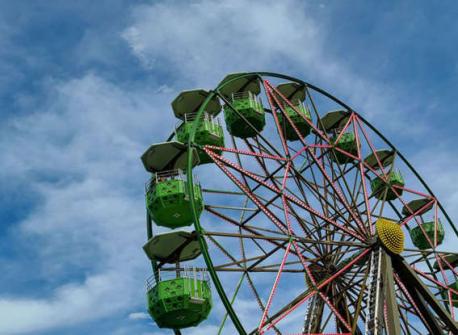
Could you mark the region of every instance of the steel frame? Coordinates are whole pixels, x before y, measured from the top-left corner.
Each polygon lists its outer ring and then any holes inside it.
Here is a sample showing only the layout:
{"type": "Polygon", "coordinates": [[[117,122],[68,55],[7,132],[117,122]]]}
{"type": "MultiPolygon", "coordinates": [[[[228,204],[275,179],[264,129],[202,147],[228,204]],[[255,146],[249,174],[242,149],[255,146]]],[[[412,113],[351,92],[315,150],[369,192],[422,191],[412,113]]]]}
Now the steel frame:
{"type": "MultiPolygon", "coordinates": [[[[365,291],[369,268],[362,265],[354,269],[358,261],[370,259],[368,254],[380,246],[374,241],[375,232],[372,218],[381,217],[386,203],[397,214],[402,225],[409,229],[409,223],[413,218],[421,228],[422,220],[416,215],[431,204],[429,203],[416,211],[411,211],[404,200],[399,197],[400,202],[410,210],[410,216],[403,217],[392,203],[383,199],[370,206],[374,195],[368,194],[367,181],[378,176],[386,181],[387,172],[377,156],[375,146],[371,141],[365,127],[379,137],[409,169],[428,193],[419,192],[405,187],[393,186],[390,190],[399,195],[400,191],[430,198],[435,210],[435,221],[437,226],[438,210],[444,216],[454,233],[458,236],[458,231],[438,200],[418,173],[404,157],[379,131],[343,102],[313,85],[292,77],[268,72],[242,74],[232,80],[255,75],[262,81],[284,154],[259,132],[253,141],[244,141],[249,150],[239,150],[233,137],[232,142],[233,148],[208,146],[202,148],[213,160],[215,164],[239,188],[240,192],[230,192],[248,198],[256,207],[249,210],[246,206],[231,209],[242,213],[239,221],[218,212],[229,208],[205,205],[208,212],[234,226],[239,232],[234,234],[203,230],[194,201],[192,154],[188,155],[186,178],[194,217],[194,225],[204,260],[216,290],[227,312],[223,320],[218,334],[221,333],[228,316],[239,334],[248,334],[233,306],[242,283],[245,279],[251,288],[262,311],[262,316],[257,328],[249,334],[262,334],[271,329],[280,334],[277,324],[309,299],[316,296],[329,308],[328,316],[334,315],[338,334],[359,334],[358,317],[364,320],[368,317],[363,312],[365,291]],[[356,156],[341,149],[331,147],[328,135],[304,116],[315,135],[315,143],[307,143],[285,111],[285,103],[297,112],[296,107],[263,77],[272,77],[297,83],[306,89],[306,97],[322,127],[321,119],[312,95],[319,94],[333,101],[352,113],[338,137],[351,128],[356,137],[358,152],[356,156]],[[312,285],[280,310],[271,313],[270,309],[283,273],[305,273],[312,285]],[[335,263],[342,262],[345,254],[354,255],[352,259],[322,280],[317,280],[311,266],[331,257],[335,263]],[[265,305],[250,274],[255,273],[277,273],[265,305]],[[279,110],[296,132],[303,147],[299,150],[292,149],[283,135],[276,110],[279,110]],[[234,293],[230,301],[217,272],[242,272],[234,293]],[[214,237],[239,239],[242,258],[237,260],[214,237]],[[248,224],[261,213],[279,229],[269,236],[259,227],[248,224]],[[221,265],[215,265],[208,247],[209,240],[232,261],[221,265]],[[333,149],[355,160],[350,167],[343,168],[329,159],[333,149]],[[369,146],[377,161],[379,169],[374,169],[364,161],[360,146],[363,141],[369,146]],[[265,175],[258,175],[243,167],[240,156],[252,156],[265,175]],[[255,242],[263,256],[245,257],[244,240],[255,242]],[[278,252],[283,252],[281,263],[261,265],[278,252]],[[216,154],[214,150],[221,150],[236,156],[237,164],[216,154]],[[309,164],[298,169],[291,162],[302,157],[309,164]],[[265,160],[278,161],[279,167],[270,173],[265,160]],[[270,191],[273,197],[265,198],[255,192],[262,188],[270,191]],[[355,171],[354,184],[351,188],[345,176],[355,171]],[[291,179],[301,195],[295,196],[288,186],[291,179]],[[302,176],[305,171],[312,171],[311,181],[302,176]],[[308,197],[320,205],[321,211],[314,208],[308,197]],[[291,218],[295,226],[303,231],[296,235],[291,218]],[[346,299],[349,306],[344,306],[338,299],[346,299]],[[299,260],[287,263],[289,255],[299,260]],[[314,169],[320,173],[322,184],[315,174],[314,169]],[[283,211],[283,219],[278,216],[277,211],[283,211]],[[303,265],[294,270],[290,265],[303,265]],[[283,177],[276,176],[283,168],[283,177]],[[274,248],[267,251],[266,243],[274,248]],[[303,217],[304,210],[310,218],[303,217]],[[253,212],[246,218],[245,212],[253,212]],[[337,289],[337,295],[330,292],[337,289]],[[239,179],[231,170],[239,174],[239,179]],[[249,182],[257,184],[251,187],[249,182]]],[[[430,259],[420,251],[416,263],[424,262],[430,272],[411,267],[397,255],[393,260],[396,272],[391,279],[397,285],[391,284],[391,306],[384,306],[385,326],[387,313],[397,312],[396,299],[399,304],[400,325],[389,326],[404,334],[418,332],[402,311],[422,321],[428,329],[436,331],[445,325],[453,333],[458,333],[458,329],[453,314],[452,293],[457,294],[456,290],[448,288],[447,278],[443,284],[432,266],[430,259]],[[437,291],[432,293],[416,275],[447,291],[446,308],[438,302],[437,291]],[[417,288],[412,288],[403,284],[403,278],[416,278],[417,288]],[[434,321],[434,316],[429,307],[442,318],[440,323],[434,321]]],[[[444,268],[457,274],[441,253],[436,251],[436,236],[432,241],[427,237],[442,278],[446,278],[444,268]]],[[[227,82],[213,90],[197,112],[197,119],[201,116],[210,100],[217,96],[231,107],[229,102],[218,92],[227,82]]],[[[195,126],[187,142],[189,153],[194,146],[195,126]]],[[[153,235],[151,217],[147,216],[147,235],[150,239],[153,235]]],[[[157,277],[158,264],[152,262],[153,272],[157,277]]],[[[385,257],[393,259],[389,252],[384,253],[385,257]]],[[[175,334],[181,334],[179,330],[174,330],[175,334]]]]}

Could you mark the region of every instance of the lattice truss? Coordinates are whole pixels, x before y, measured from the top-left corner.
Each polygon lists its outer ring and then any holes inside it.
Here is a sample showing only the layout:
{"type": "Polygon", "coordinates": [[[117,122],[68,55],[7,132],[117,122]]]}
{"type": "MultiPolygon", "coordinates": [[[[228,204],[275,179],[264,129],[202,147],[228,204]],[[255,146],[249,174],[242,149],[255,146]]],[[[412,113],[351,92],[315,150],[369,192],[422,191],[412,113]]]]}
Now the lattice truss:
{"type": "MultiPolygon", "coordinates": [[[[457,230],[437,199],[410,164],[374,127],[349,107],[314,86],[298,81],[285,90],[283,78],[267,78],[260,74],[245,75],[245,85],[250,91],[240,89],[238,95],[225,91],[224,81],[213,93],[224,106],[225,120],[224,141],[217,144],[187,143],[209,162],[205,165],[189,166],[187,172],[198,176],[203,205],[199,223],[192,228],[205,247],[207,256],[193,259],[198,270],[208,270],[214,282],[213,295],[217,304],[225,307],[214,310],[214,318],[221,318],[219,333],[277,334],[458,334],[455,315],[458,304],[457,273],[458,256],[456,252],[457,230]],[[242,112],[248,108],[260,109],[266,118],[263,125],[242,112]],[[255,100],[254,107],[242,106],[239,100],[241,95],[255,100]],[[226,125],[237,117],[245,123],[245,129],[239,124],[226,125]],[[243,131],[252,131],[253,135],[243,137],[243,131]]],[[[170,264],[164,262],[158,265],[160,270],[174,272],[183,268],[182,263],[170,264]]],[[[201,116],[205,114],[205,103],[198,108],[201,116]]]]}

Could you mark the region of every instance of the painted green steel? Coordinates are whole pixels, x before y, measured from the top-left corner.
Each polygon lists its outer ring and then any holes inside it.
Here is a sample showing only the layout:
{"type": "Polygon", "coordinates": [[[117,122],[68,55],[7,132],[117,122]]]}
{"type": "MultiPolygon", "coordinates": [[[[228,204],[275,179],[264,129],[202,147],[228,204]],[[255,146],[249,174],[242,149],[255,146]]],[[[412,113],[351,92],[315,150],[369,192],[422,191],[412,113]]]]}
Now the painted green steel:
{"type": "MultiPolygon", "coordinates": [[[[146,211],[146,217],[147,233],[147,237],[149,241],[153,236],[152,221],[152,220],[151,216],[147,208],[146,211]]],[[[160,280],[159,279],[159,275],[156,261],[151,260],[151,263],[154,276],[156,281],[160,280]]]]}
{"type": "MultiPolygon", "coordinates": [[[[300,102],[294,105],[295,108],[291,108],[289,105],[284,107],[285,112],[291,120],[302,136],[305,137],[310,134],[311,128],[309,124],[304,118],[311,120],[311,115],[309,110],[300,102]]],[[[280,124],[280,126],[285,129],[286,140],[293,141],[299,140],[299,137],[287,118],[283,116],[283,112],[277,113],[280,124]]]]}
{"type": "Polygon", "coordinates": [[[189,327],[196,326],[208,317],[212,307],[211,289],[207,281],[203,280],[195,280],[192,278],[179,278],[160,282],[147,292],[148,306],[148,311],[159,327],[164,328],[180,329],[189,327]]]}
{"type": "MultiPolygon", "coordinates": [[[[343,133],[338,142],[336,142],[339,135],[335,135],[333,139],[334,146],[355,156],[359,155],[358,154],[358,146],[354,132],[343,133]]],[[[329,156],[332,160],[340,164],[345,164],[354,161],[354,159],[341,152],[337,150],[333,150],[333,153],[329,156]]]]}
{"type": "MultiPolygon", "coordinates": [[[[244,277],[245,279],[246,273],[245,271],[240,278],[238,283],[235,289],[235,291],[231,300],[231,304],[233,304],[237,296],[242,284],[244,277]]],[[[224,316],[218,331],[217,335],[220,335],[222,332],[228,316],[228,315],[227,311],[224,316]]]]}
{"type": "MultiPolygon", "coordinates": [[[[452,300],[453,306],[458,308],[458,294],[453,292],[452,293],[452,300]]],[[[458,281],[457,281],[450,285],[449,286],[449,287],[457,291],[458,291],[458,281]]]]}
{"type": "MultiPolygon", "coordinates": [[[[194,220],[189,193],[189,189],[185,180],[177,179],[170,179],[153,184],[148,191],[146,195],[147,208],[150,213],[152,218],[157,225],[167,227],[173,229],[191,225],[194,220]]],[[[199,217],[203,209],[203,200],[200,185],[194,185],[195,192],[193,192],[197,212],[199,217]]]]}
{"type": "Polygon", "coordinates": [[[255,136],[257,132],[261,132],[265,125],[265,113],[262,105],[260,101],[258,101],[254,95],[250,94],[240,98],[234,97],[230,105],[224,105],[224,113],[227,130],[231,134],[236,137],[243,138],[247,138],[255,136]],[[247,121],[253,125],[254,129],[248,125],[246,121],[247,121]]]}
{"type": "Polygon", "coordinates": [[[398,186],[403,187],[405,184],[404,179],[400,172],[392,170],[387,177],[387,183],[381,177],[377,177],[371,181],[371,185],[372,193],[375,198],[383,200],[384,199],[390,201],[395,199],[402,195],[403,191],[401,188],[396,188],[397,195],[392,189],[393,186],[398,186]]]}
{"type": "MultiPolygon", "coordinates": [[[[435,223],[434,221],[432,222],[428,222],[421,224],[421,228],[418,226],[410,230],[410,234],[413,244],[418,248],[422,250],[426,249],[431,248],[425,233],[431,241],[434,244],[436,232],[435,223]]],[[[437,245],[440,245],[443,241],[445,233],[442,223],[438,219],[437,226],[437,245]]]]}
{"type": "MultiPolygon", "coordinates": [[[[193,173],[192,175],[193,166],[192,155],[188,155],[187,176],[187,182],[189,195],[191,200],[190,202],[192,211],[194,218],[194,225],[197,235],[204,260],[207,266],[208,273],[209,273],[216,290],[225,308],[233,323],[234,327],[240,335],[245,335],[247,334],[232,306],[232,305],[227,296],[223,286],[217,274],[212,261],[204,235],[203,229],[200,223],[200,214],[198,208],[198,202],[195,201],[193,183],[193,173]]],[[[197,119],[202,116],[207,105],[216,94],[215,92],[211,92],[211,93],[204,102],[197,113],[197,119]]],[[[194,137],[197,130],[197,124],[195,124],[192,129],[188,141],[188,150],[192,150],[193,146],[194,137]]]]}
{"type": "MultiPolygon", "coordinates": [[[[187,143],[190,135],[195,122],[197,125],[197,127],[194,139],[194,143],[201,146],[207,145],[211,145],[215,146],[224,147],[224,135],[222,127],[215,120],[205,119],[198,122],[197,123],[197,119],[193,121],[184,122],[176,131],[178,141],[185,143],[187,143]]],[[[198,155],[200,164],[204,164],[212,162],[211,158],[201,149],[198,149],[198,155]]],[[[214,150],[214,153],[221,154],[221,150],[214,150]]]]}
{"type": "MultiPolygon", "coordinates": [[[[146,210],[146,217],[147,233],[147,237],[149,241],[152,237],[153,239],[152,219],[150,214],[148,210],[146,210]]],[[[159,280],[158,262],[151,260],[152,269],[155,281],[158,282],[159,280]]],[[[174,334],[177,335],[181,335],[181,333],[179,329],[173,329],[174,334]]]]}

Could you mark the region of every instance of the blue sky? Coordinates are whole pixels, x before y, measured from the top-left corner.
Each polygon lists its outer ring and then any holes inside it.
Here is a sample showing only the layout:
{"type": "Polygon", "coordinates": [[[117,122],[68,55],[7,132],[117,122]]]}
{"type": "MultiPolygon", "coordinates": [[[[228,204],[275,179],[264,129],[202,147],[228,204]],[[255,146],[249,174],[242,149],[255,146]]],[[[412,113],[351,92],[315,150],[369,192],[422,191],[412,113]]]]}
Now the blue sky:
{"type": "MultiPolygon", "coordinates": [[[[183,1],[106,1],[26,1],[0,1],[0,184],[0,334],[164,334],[141,314],[145,308],[143,283],[148,274],[148,263],[141,250],[145,235],[144,226],[143,184],[147,176],[138,157],[151,143],[162,141],[175,124],[169,104],[180,90],[197,87],[212,88],[229,72],[263,70],[288,74],[308,81],[333,93],[370,120],[406,155],[434,190],[454,220],[458,217],[458,191],[454,181],[458,178],[457,133],[458,124],[456,94],[458,83],[458,66],[456,41],[458,37],[458,4],[452,1],[433,3],[414,1],[393,2],[343,1],[183,1]]],[[[205,325],[210,333],[211,320],[205,325]]]]}

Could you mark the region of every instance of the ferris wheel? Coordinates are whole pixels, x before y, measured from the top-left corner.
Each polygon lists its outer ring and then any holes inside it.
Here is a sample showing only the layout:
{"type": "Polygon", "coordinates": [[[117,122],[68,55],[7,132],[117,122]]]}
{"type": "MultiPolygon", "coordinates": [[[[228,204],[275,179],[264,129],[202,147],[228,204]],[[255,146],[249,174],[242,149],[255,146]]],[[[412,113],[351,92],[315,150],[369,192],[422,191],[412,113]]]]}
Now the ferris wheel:
{"type": "Polygon", "coordinates": [[[152,175],[146,186],[147,242],[143,248],[152,264],[152,276],[147,281],[148,311],[158,326],[178,334],[186,334],[189,327],[206,327],[216,334],[449,334],[458,334],[456,318],[458,303],[458,231],[439,201],[409,162],[378,130],[347,105],[323,90],[301,80],[275,73],[240,73],[227,75],[213,91],[198,89],[181,92],[171,104],[178,123],[167,141],[151,145],[142,156],[143,165],[152,175]],[[204,321],[209,317],[219,326],[211,329],[204,321]]]}

